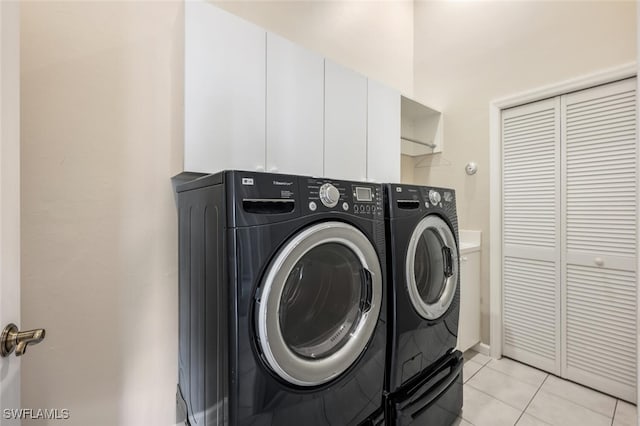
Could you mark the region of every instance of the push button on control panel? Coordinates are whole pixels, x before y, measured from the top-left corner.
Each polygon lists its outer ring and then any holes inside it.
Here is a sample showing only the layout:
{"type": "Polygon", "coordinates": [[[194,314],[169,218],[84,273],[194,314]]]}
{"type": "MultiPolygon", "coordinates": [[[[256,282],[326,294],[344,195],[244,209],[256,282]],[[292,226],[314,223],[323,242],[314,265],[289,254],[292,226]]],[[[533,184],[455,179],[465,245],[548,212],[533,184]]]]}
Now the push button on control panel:
{"type": "Polygon", "coordinates": [[[314,201],[310,201],[312,202],[309,202],[309,208],[311,211],[315,211],[317,209],[317,205],[314,201]]]}

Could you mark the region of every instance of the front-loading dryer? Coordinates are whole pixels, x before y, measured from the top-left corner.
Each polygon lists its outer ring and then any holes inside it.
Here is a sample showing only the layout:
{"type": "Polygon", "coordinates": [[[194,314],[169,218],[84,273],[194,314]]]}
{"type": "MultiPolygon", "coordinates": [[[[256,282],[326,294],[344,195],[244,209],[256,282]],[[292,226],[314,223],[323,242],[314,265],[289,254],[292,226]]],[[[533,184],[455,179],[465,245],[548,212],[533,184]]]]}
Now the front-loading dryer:
{"type": "Polygon", "coordinates": [[[451,189],[389,183],[385,188],[388,253],[388,269],[390,288],[388,304],[389,320],[388,335],[389,349],[385,389],[387,396],[387,423],[402,425],[448,425],[458,416],[462,403],[461,353],[455,350],[457,342],[459,311],[459,267],[458,228],[456,211],[455,192],[451,189]]]}
{"type": "Polygon", "coordinates": [[[383,193],[381,185],[278,174],[227,171],[202,177],[178,187],[180,275],[179,280],[179,377],[177,399],[190,425],[307,425],[357,425],[379,414],[383,407],[383,390],[386,349],[386,310],[382,308],[386,295],[383,193]]]}

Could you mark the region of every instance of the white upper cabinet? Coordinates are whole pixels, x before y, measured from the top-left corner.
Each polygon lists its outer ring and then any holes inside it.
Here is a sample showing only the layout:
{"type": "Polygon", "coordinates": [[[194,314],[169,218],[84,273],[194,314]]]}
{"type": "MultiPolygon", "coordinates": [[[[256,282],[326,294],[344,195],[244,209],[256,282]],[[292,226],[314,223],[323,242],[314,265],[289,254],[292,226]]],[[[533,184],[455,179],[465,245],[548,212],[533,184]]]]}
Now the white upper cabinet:
{"type": "Polygon", "coordinates": [[[331,178],[358,180],[366,180],[367,144],[367,81],[366,77],[339,65],[329,60],[325,60],[325,102],[324,115],[325,119],[324,162],[324,175],[331,178]]]}
{"type": "MultiPolygon", "coordinates": [[[[185,63],[184,170],[190,172],[214,173],[226,169],[253,170],[377,182],[398,182],[400,178],[401,131],[405,130],[405,121],[410,122],[410,136],[424,136],[416,113],[407,117],[399,92],[331,61],[286,39],[242,19],[206,1],[185,1],[185,63]]],[[[437,125],[425,140],[440,144],[441,132],[437,125]]]]}
{"type": "Polygon", "coordinates": [[[223,169],[261,170],[265,165],[265,121],[266,31],[206,2],[189,0],[185,5],[185,140],[184,171],[201,172],[216,172],[223,169]]]}
{"type": "Polygon", "coordinates": [[[400,160],[401,156],[399,139],[401,122],[400,97],[399,92],[378,82],[368,79],[368,88],[367,153],[367,180],[378,182],[400,182],[400,160]]]}
{"type": "Polygon", "coordinates": [[[266,101],[266,155],[267,171],[322,176],[323,172],[323,129],[324,99],[324,58],[277,35],[268,32],[267,36],[266,101]]]}

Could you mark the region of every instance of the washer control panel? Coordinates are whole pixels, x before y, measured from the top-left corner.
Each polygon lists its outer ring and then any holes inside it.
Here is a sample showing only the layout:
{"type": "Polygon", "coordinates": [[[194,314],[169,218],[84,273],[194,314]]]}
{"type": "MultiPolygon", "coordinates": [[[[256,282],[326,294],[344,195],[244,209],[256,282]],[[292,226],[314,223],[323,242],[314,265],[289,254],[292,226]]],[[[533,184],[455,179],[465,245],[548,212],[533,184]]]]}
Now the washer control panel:
{"type": "Polygon", "coordinates": [[[306,180],[307,198],[306,204],[311,212],[324,212],[331,211],[355,214],[359,216],[374,218],[379,219],[384,217],[383,206],[383,194],[381,186],[375,184],[333,180],[320,178],[309,178],[306,180]]]}

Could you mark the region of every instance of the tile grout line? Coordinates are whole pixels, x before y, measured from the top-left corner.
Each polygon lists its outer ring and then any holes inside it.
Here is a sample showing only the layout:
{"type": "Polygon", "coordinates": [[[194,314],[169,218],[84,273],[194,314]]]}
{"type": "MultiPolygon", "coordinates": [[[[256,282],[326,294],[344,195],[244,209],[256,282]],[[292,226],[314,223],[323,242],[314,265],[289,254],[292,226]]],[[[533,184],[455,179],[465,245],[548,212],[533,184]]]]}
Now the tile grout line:
{"type": "MultiPolygon", "coordinates": [[[[547,374],[540,387],[545,383],[550,376],[551,376],[564,382],[574,384],[583,388],[587,389],[596,393],[604,396],[611,397],[616,400],[613,417],[615,417],[615,410],[617,407],[619,399],[612,396],[588,387],[581,384],[564,378],[551,373],[546,372],[535,367],[513,360],[517,363],[547,374]]],[[[579,402],[569,399],[562,395],[557,394],[552,392],[548,392],[548,393],[565,401],[586,409],[594,413],[602,416],[607,417],[607,415],[601,412],[579,402]]],[[[516,377],[499,370],[488,367],[491,369],[524,382],[524,381],[516,377]]]]}
{"type": "MultiPolygon", "coordinates": [[[[490,359],[484,364],[478,362],[476,363],[482,366],[470,377],[462,385],[467,385],[472,388],[476,391],[484,394],[495,400],[504,404],[513,409],[520,410],[519,408],[515,407],[508,403],[488,393],[483,390],[479,389],[468,383],[473,377],[479,373],[482,369],[490,364],[492,360],[490,359]]],[[[533,396],[529,402],[530,403],[533,399],[544,383],[549,375],[548,373],[544,379],[541,383],[533,396]]],[[[503,372],[487,367],[493,371],[498,372],[514,379],[520,380],[512,376],[508,375],[503,372]]],[[[471,424],[474,425],[472,422],[460,415],[459,417],[471,424]]],[[[516,422],[519,421],[525,410],[522,410],[516,422]]],[[[472,362],[476,362],[471,359],[466,361],[472,362]]],[[[524,409],[528,408],[528,404],[524,409]]]]}
{"type": "MultiPolygon", "coordinates": [[[[536,387],[536,393],[540,388],[545,381],[549,374],[545,372],[545,377],[541,383],[536,385],[530,382],[526,381],[521,378],[514,375],[509,374],[503,371],[495,369],[488,365],[492,362],[488,362],[485,366],[494,373],[502,375],[510,379],[518,382],[527,386],[536,387]]],[[[505,401],[491,394],[486,391],[477,388],[471,384],[468,384],[473,388],[490,396],[516,409],[520,410],[520,408],[516,407],[505,401]]],[[[482,370],[482,367],[471,376],[465,383],[466,384],[482,370]]]]}
{"type": "MultiPolygon", "coordinates": [[[[464,387],[467,383],[473,377],[481,370],[485,367],[485,364],[477,363],[481,365],[481,367],[470,377],[465,381],[463,381],[463,394],[464,392],[464,387]]],[[[461,412],[459,416],[459,417],[473,426],[475,426],[475,424],[469,420],[465,419],[463,416],[463,412],[461,412]]],[[[470,359],[468,360],[465,361],[471,362],[472,360],[470,359]]],[[[463,363],[463,367],[464,369],[464,365],[463,363]]],[[[464,411],[464,407],[463,405],[463,409],[464,411]]]]}
{"type": "MultiPolygon", "coordinates": [[[[580,387],[591,391],[596,393],[616,400],[616,403],[614,409],[614,418],[615,416],[615,408],[617,406],[619,399],[612,396],[588,387],[572,381],[561,377],[551,373],[548,373],[548,376],[552,376],[564,382],[574,384],[580,387]]],[[[603,417],[607,417],[607,415],[584,404],[567,398],[565,396],[557,394],[553,392],[547,392],[550,394],[565,401],[583,408],[588,410],[603,417]]]]}
{"type": "MultiPolygon", "coordinates": [[[[491,371],[498,373],[525,384],[538,387],[542,384],[535,384],[531,381],[525,380],[521,377],[490,366],[491,362],[490,360],[486,365],[491,371]]],[[[545,376],[544,382],[549,373],[537,369],[524,364],[519,364],[532,369],[544,374],[545,376]]]]}
{"type": "MultiPolygon", "coordinates": [[[[486,392],[473,386],[469,382],[474,377],[486,366],[491,370],[525,383],[532,385],[532,383],[527,382],[516,376],[507,373],[501,370],[493,368],[490,366],[492,359],[490,359],[484,364],[471,359],[466,360],[482,365],[475,373],[464,382],[465,385],[469,384],[473,389],[501,402],[513,408],[517,408],[486,392]]],[[[538,369],[534,367],[515,361],[515,362],[546,374],[544,379],[525,408],[521,413],[517,420],[519,422],[531,403],[540,391],[542,387],[551,375],[552,376],[569,383],[576,383],[538,369]]],[[[607,417],[607,415],[590,407],[577,402],[560,395],[553,393],[549,393],[552,395],[577,406],[588,410],[598,415],[607,417]]],[[[616,402],[615,402],[613,414],[611,418],[612,426],[615,419],[615,415],[620,401],[618,398],[614,398],[616,402]]],[[[606,396],[611,396],[597,391],[590,388],[586,387],[585,388],[606,396]]]]}
{"type": "MultiPolygon", "coordinates": [[[[474,373],[468,378],[465,380],[463,384],[465,384],[467,383],[483,369],[486,365],[487,364],[481,364],[481,367],[474,373]]],[[[469,362],[472,362],[470,359],[469,362]]],[[[464,364],[463,367],[464,369],[464,364]]],[[[479,362],[478,364],[480,364],[479,362]]]]}
{"type": "MultiPolygon", "coordinates": [[[[470,377],[462,385],[467,385],[471,387],[475,390],[488,396],[516,410],[520,410],[520,408],[515,407],[509,403],[500,399],[493,395],[483,390],[476,387],[469,383],[471,379],[477,375],[482,369],[486,367],[493,371],[504,375],[521,382],[527,384],[527,383],[517,378],[495,369],[487,366],[491,363],[492,359],[489,359],[484,365],[478,362],[476,363],[482,366],[470,377]]],[[[548,376],[548,373],[543,381],[539,386],[538,390],[536,390],[536,394],[539,389],[542,385],[548,376]]],[[[476,362],[471,359],[466,361],[472,362],[476,362]]],[[[522,411],[520,415],[521,417],[523,412],[522,411]]],[[[463,420],[468,421],[467,418],[463,420]]],[[[525,409],[529,406],[527,405],[525,409]]]]}
{"type": "Polygon", "coordinates": [[[521,409],[512,405],[513,404],[504,401],[491,394],[484,390],[474,387],[473,385],[467,384],[470,387],[474,390],[485,395],[490,397],[490,398],[499,402],[517,411],[521,411],[521,409]]]}
{"type": "MultiPolygon", "coordinates": [[[[499,372],[508,376],[530,384],[533,386],[538,386],[536,385],[535,385],[531,382],[526,381],[519,377],[515,375],[510,374],[502,370],[489,366],[490,363],[491,365],[491,361],[490,360],[487,364],[487,365],[491,370],[499,372]]],[[[547,372],[534,367],[527,364],[521,363],[519,361],[515,361],[511,360],[521,366],[525,367],[548,376],[550,374],[547,372]]]]}
{"type": "Polygon", "coordinates": [[[525,407],[516,421],[514,425],[518,423],[530,405],[542,388],[544,384],[547,380],[549,376],[549,374],[547,374],[547,375],[538,388],[525,407]]]}

